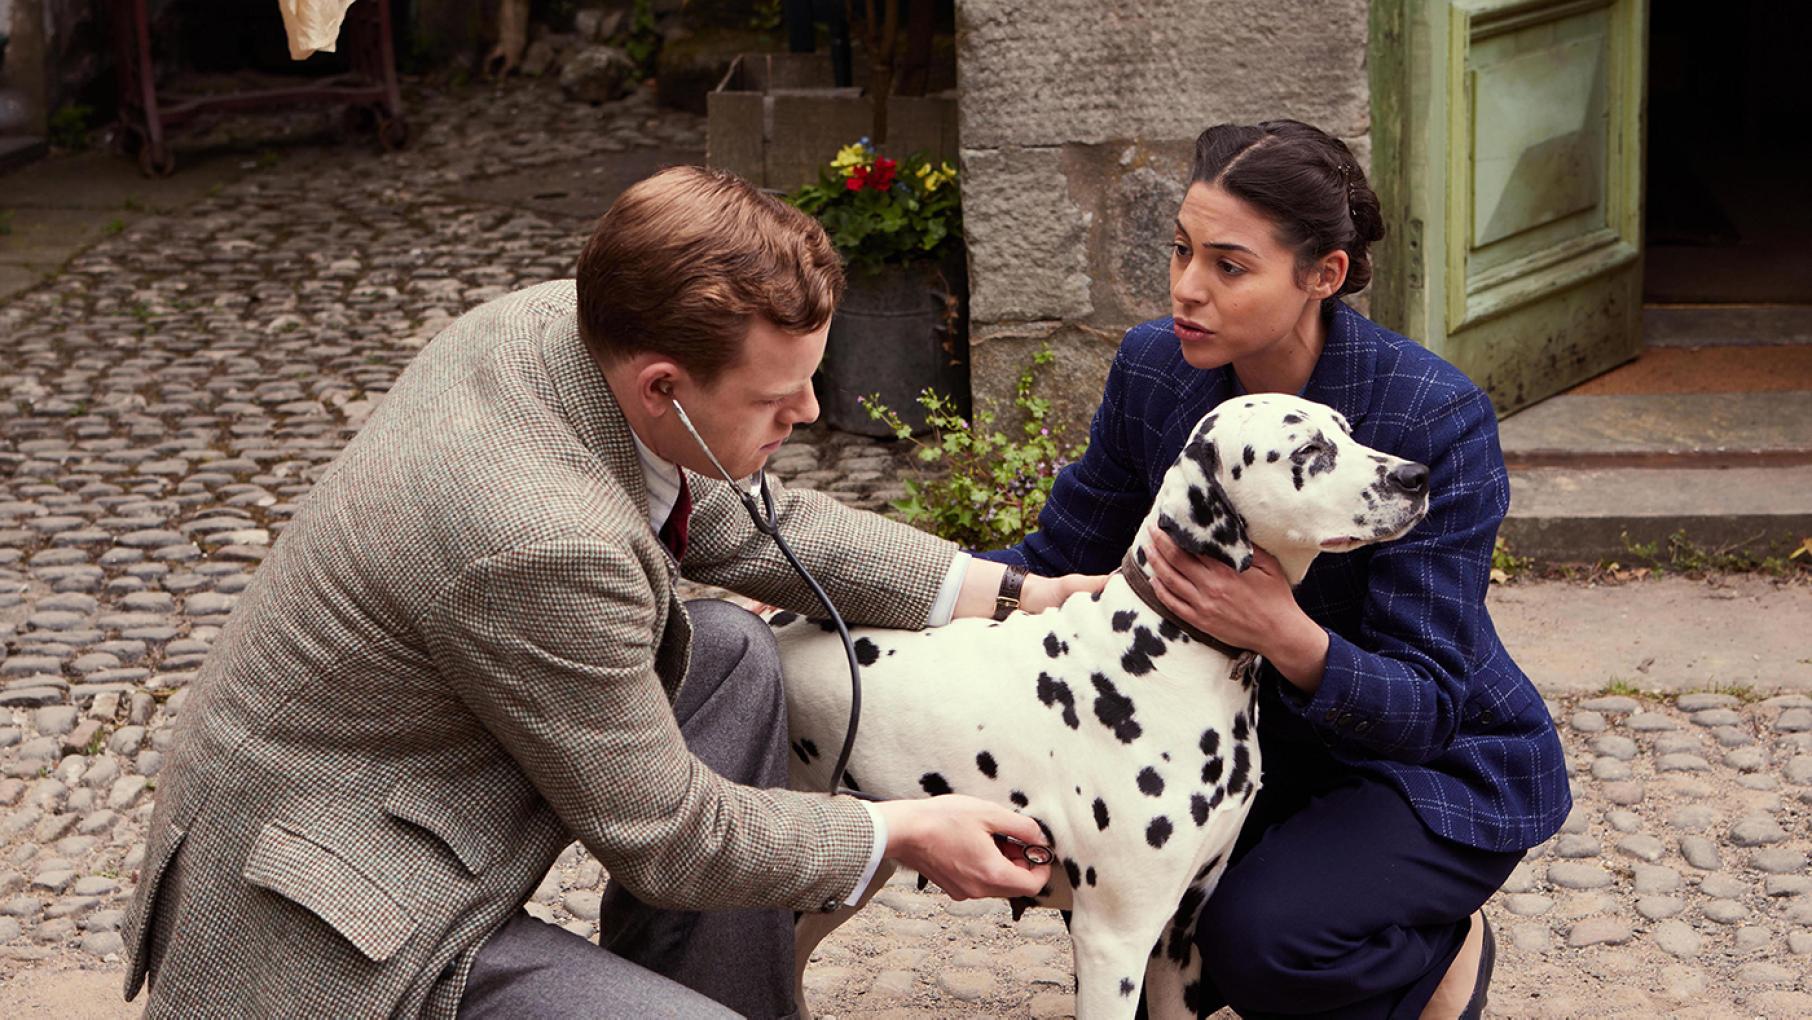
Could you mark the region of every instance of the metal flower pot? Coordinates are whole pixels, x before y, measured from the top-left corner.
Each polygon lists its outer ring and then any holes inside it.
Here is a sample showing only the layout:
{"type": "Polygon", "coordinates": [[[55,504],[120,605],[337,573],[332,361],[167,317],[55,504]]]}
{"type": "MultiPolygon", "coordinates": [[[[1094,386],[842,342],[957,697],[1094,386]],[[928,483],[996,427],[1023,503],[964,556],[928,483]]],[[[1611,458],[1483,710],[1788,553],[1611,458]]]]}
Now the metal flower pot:
{"type": "Polygon", "coordinates": [[[964,287],[960,255],[944,265],[925,263],[887,268],[875,273],[851,271],[843,298],[833,318],[816,388],[824,422],[838,430],[869,436],[891,436],[886,424],[873,420],[859,399],[877,394],[881,403],[896,412],[918,433],[929,429],[917,397],[926,387],[955,399],[966,416],[970,399],[964,287]]]}

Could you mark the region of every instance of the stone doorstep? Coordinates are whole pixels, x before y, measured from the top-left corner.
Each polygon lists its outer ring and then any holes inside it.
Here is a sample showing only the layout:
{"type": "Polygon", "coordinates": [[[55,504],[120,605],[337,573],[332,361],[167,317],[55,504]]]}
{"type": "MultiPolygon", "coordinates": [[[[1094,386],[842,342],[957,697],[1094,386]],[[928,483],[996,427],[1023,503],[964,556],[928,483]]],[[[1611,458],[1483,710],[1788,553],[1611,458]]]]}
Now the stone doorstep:
{"type": "Polygon", "coordinates": [[[1812,534],[1812,465],[1710,468],[1692,467],[1547,467],[1511,469],[1512,509],[1499,531],[1513,553],[1543,562],[1590,562],[1628,558],[1630,543],[1660,543],[1681,530],[1695,543],[1708,549],[1742,550],[1754,555],[1786,555],[1812,534]]]}
{"type": "Polygon", "coordinates": [[[1514,468],[1553,467],[1725,467],[1812,464],[1812,389],[1766,392],[1627,395],[1558,395],[1511,416],[1500,424],[1500,440],[1507,464],[1514,468]]]}
{"type": "Polygon", "coordinates": [[[0,174],[9,173],[44,157],[48,152],[48,147],[44,138],[35,136],[0,136],[0,174]]]}

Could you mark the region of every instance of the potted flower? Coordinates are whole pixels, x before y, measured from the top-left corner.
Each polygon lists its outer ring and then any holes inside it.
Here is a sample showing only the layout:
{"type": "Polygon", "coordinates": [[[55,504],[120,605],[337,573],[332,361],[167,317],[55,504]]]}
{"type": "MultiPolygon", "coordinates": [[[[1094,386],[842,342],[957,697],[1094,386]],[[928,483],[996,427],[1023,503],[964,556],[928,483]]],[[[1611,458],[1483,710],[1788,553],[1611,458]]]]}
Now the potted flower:
{"type": "Polygon", "coordinates": [[[968,388],[960,196],[954,166],[915,154],[902,161],[881,157],[865,137],[839,151],[814,184],[805,185],[787,197],[792,204],[819,219],[845,262],[849,284],[832,324],[820,379],[819,396],[826,422],[837,429],[871,435],[893,435],[893,430],[872,419],[862,404],[862,397],[878,393],[887,406],[912,409],[905,419],[915,433],[930,427],[916,397],[928,387],[951,395],[966,408],[968,388]]]}

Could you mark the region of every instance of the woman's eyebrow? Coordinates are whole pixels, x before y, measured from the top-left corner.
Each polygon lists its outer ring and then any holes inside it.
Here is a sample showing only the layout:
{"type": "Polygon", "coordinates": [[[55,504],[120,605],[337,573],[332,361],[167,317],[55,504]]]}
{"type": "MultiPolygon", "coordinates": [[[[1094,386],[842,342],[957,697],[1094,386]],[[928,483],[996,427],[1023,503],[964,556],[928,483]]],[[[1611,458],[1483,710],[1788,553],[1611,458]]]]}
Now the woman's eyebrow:
{"type": "MultiPolygon", "coordinates": [[[[1245,246],[1229,242],[1203,242],[1202,247],[1211,249],[1244,253],[1255,258],[1263,258],[1257,252],[1245,246]]],[[[1190,238],[1189,232],[1178,218],[1175,222],[1176,232],[1184,238],[1190,238]]]]}

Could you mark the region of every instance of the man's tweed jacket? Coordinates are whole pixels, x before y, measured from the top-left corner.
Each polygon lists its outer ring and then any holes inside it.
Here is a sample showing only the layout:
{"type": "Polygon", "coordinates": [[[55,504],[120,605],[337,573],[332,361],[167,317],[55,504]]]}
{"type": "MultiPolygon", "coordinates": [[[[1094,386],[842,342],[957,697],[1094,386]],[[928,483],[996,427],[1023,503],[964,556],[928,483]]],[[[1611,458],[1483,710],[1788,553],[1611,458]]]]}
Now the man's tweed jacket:
{"type": "MultiPolygon", "coordinates": [[[[453,1016],[475,948],[525,901],[565,844],[577,837],[630,891],[659,906],[829,908],[850,893],[872,850],[869,815],[854,799],[735,786],[687,753],[670,708],[688,662],[690,625],[674,593],[675,566],[648,525],[644,479],[626,421],[577,334],[575,286],[568,280],[524,290],[469,312],[426,347],[313,491],[255,578],[192,687],[164,773],[127,931],[129,997],[142,985],[153,943],[161,953],[148,1016],[453,1016]],[[160,884],[177,849],[181,860],[160,903],[160,884]]],[[[921,627],[956,549],[950,544],[810,492],[779,493],[785,533],[853,622],[921,627]]],[[[811,598],[724,484],[692,477],[696,502],[684,574],[798,610],[812,610],[811,598]]]]}

